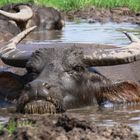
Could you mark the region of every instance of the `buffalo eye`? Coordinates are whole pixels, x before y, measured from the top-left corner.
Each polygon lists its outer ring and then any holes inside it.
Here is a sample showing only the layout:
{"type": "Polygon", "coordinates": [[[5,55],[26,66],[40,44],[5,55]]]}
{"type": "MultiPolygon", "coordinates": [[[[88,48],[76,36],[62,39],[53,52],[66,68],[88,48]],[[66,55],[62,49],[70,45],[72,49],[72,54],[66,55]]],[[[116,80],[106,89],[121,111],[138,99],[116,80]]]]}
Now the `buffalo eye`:
{"type": "Polygon", "coordinates": [[[80,66],[76,65],[78,66],[76,66],[73,68],[74,70],[79,72],[84,71],[84,67],[80,66]]]}

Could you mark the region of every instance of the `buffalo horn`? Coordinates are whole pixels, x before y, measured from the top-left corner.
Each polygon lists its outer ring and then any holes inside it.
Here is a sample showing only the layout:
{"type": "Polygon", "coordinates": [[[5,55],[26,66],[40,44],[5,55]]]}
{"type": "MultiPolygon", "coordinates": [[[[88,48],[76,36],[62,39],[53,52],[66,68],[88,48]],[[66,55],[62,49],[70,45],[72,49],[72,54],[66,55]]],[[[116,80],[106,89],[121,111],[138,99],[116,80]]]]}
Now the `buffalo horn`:
{"type": "Polygon", "coordinates": [[[84,54],[84,60],[83,58],[84,63],[88,66],[106,66],[122,64],[130,63],[134,61],[136,61],[140,59],[140,39],[138,39],[135,35],[125,32],[123,32],[129,39],[132,42],[128,45],[123,47],[118,47],[110,49],[97,49],[90,52],[92,53],[88,54],[84,54]]]}
{"type": "Polygon", "coordinates": [[[23,31],[9,41],[8,45],[5,46],[0,49],[0,57],[4,63],[12,66],[21,67],[25,67],[26,63],[30,57],[32,53],[30,52],[24,51],[20,51],[20,50],[16,48],[16,45],[23,39],[32,31],[37,27],[35,26],[28,28],[23,31]]]}
{"type": "Polygon", "coordinates": [[[28,6],[24,5],[20,5],[19,8],[19,12],[15,13],[5,12],[7,11],[0,10],[0,14],[2,14],[2,15],[7,17],[13,20],[18,21],[26,21],[30,19],[31,17],[32,19],[33,13],[32,9],[28,6]]]}

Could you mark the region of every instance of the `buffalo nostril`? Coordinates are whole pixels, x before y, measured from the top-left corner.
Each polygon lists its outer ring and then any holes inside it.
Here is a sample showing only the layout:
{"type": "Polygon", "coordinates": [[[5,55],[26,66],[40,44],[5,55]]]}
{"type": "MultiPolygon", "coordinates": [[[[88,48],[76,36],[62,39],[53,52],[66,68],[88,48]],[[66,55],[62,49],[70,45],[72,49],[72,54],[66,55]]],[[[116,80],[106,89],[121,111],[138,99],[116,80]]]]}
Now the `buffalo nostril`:
{"type": "Polygon", "coordinates": [[[43,86],[45,86],[46,88],[47,83],[43,82],[42,85],[43,86]]]}
{"type": "Polygon", "coordinates": [[[43,82],[45,83],[42,83],[42,86],[48,89],[50,89],[50,87],[47,83],[43,82]]]}
{"type": "Polygon", "coordinates": [[[25,90],[29,90],[31,87],[30,83],[29,85],[28,83],[25,87],[25,90]]]}
{"type": "Polygon", "coordinates": [[[37,83],[36,82],[32,82],[30,83],[29,83],[25,86],[24,91],[24,92],[28,94],[30,98],[37,98],[38,96],[38,91],[39,87],[37,83]]]}

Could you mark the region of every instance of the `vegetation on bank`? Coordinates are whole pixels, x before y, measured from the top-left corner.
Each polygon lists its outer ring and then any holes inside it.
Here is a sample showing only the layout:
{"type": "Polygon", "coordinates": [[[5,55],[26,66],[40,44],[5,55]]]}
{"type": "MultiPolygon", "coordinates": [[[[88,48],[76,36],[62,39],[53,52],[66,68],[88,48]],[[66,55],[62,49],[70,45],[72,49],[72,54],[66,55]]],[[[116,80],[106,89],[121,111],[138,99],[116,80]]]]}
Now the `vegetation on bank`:
{"type": "Polygon", "coordinates": [[[27,2],[31,2],[36,4],[39,5],[51,6],[57,8],[61,10],[69,11],[70,10],[74,10],[89,6],[93,6],[91,5],[98,7],[110,8],[117,7],[128,7],[133,11],[138,12],[136,11],[140,11],[140,0],[0,0],[0,5],[2,5],[10,3],[27,2]]]}
{"type": "Polygon", "coordinates": [[[34,127],[33,122],[28,120],[23,121],[19,122],[17,122],[14,120],[9,120],[9,122],[5,125],[0,124],[0,135],[1,135],[5,132],[3,131],[7,131],[9,135],[11,135],[15,132],[16,128],[25,127],[34,127]]]}

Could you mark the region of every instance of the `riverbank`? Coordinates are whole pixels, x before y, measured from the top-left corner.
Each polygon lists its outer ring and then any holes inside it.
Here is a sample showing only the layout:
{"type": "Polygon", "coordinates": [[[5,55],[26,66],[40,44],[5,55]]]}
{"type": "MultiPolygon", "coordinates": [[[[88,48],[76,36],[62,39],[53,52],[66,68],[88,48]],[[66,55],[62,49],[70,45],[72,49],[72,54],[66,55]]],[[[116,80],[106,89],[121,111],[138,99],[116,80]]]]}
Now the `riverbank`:
{"type": "Polygon", "coordinates": [[[0,1],[0,5],[2,5],[11,3],[26,2],[30,2],[35,4],[38,5],[51,6],[56,8],[60,10],[68,11],[75,10],[79,10],[79,9],[91,6],[99,7],[100,8],[104,8],[108,9],[116,7],[128,7],[131,11],[136,12],[140,11],[140,5],[139,0],[44,0],[46,1],[42,0],[2,0],[0,1]]]}
{"type": "Polygon", "coordinates": [[[112,22],[122,23],[123,22],[127,22],[135,24],[140,24],[140,3],[137,4],[137,0],[133,0],[133,4],[132,1],[130,0],[128,0],[124,3],[125,0],[121,0],[123,1],[121,3],[120,0],[113,0],[115,1],[110,0],[103,3],[103,0],[99,0],[99,2],[98,2],[94,0],[79,0],[81,1],[74,0],[76,1],[71,0],[67,1],[63,0],[57,0],[59,1],[53,0],[49,1],[49,0],[44,1],[42,0],[10,0],[12,1],[6,0],[2,0],[1,2],[0,0],[0,5],[3,5],[13,3],[21,2],[25,3],[29,2],[34,5],[52,6],[53,7],[59,9],[66,21],[68,20],[73,21],[79,21],[82,19],[83,19],[90,23],[101,22],[101,23],[112,22]],[[135,2],[136,5],[134,5],[135,2]]]}
{"type": "Polygon", "coordinates": [[[140,12],[132,12],[129,8],[125,7],[118,7],[109,9],[101,8],[97,8],[93,6],[89,6],[91,7],[88,7],[78,10],[64,11],[62,12],[64,17],[67,19],[65,20],[75,20],[79,19],[79,20],[83,19],[90,23],[100,22],[103,23],[110,22],[114,22],[118,23],[127,22],[135,24],[140,24],[140,12]]]}

